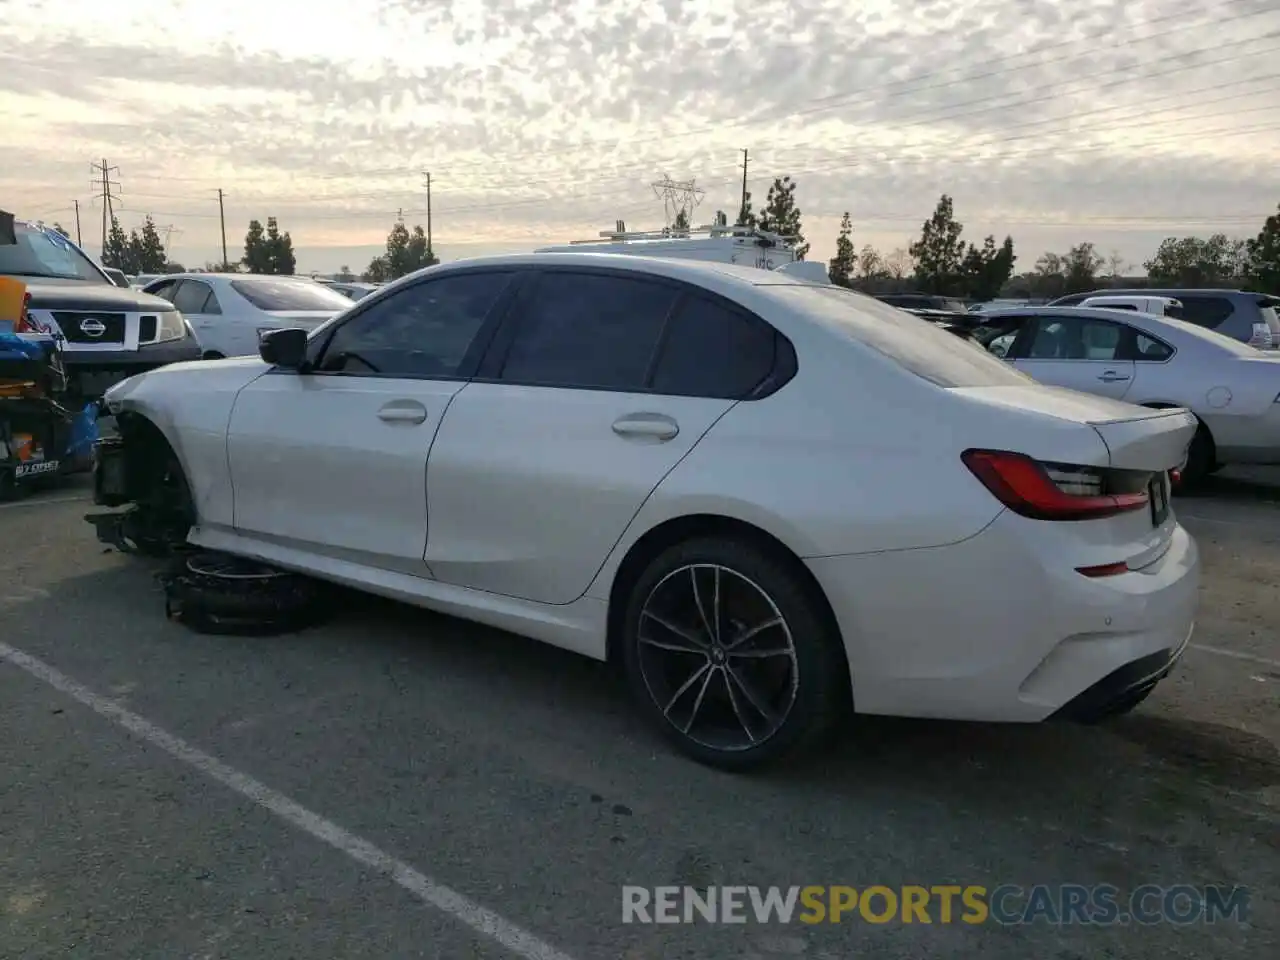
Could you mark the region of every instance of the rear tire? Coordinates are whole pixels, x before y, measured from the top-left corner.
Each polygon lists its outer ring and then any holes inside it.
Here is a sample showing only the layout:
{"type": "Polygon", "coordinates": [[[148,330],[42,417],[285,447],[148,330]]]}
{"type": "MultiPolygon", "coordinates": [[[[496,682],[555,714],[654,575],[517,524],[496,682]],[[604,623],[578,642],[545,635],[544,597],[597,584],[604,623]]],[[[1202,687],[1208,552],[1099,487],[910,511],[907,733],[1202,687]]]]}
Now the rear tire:
{"type": "Polygon", "coordinates": [[[1202,422],[1198,427],[1189,449],[1187,461],[1181,472],[1180,492],[1195,492],[1215,470],[1217,462],[1215,444],[1209,431],[1202,422]]]}
{"type": "Polygon", "coordinates": [[[713,537],[687,541],[667,549],[647,566],[629,592],[622,627],[623,661],[628,685],[642,715],[681,751],[706,765],[737,771],[754,768],[821,741],[846,706],[848,666],[843,646],[812,586],[786,561],[744,539],[713,537]]]}
{"type": "Polygon", "coordinates": [[[225,355],[217,351],[206,351],[202,356],[202,360],[211,360],[224,359],[225,355]]]}

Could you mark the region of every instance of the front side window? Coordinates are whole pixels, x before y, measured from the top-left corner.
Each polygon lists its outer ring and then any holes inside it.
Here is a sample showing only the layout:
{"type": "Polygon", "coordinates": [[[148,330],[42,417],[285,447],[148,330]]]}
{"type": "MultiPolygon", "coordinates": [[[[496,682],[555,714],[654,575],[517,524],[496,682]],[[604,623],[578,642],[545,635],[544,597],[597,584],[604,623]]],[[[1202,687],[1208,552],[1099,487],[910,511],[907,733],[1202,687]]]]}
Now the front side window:
{"type": "Polygon", "coordinates": [[[625,392],[645,390],[650,365],[664,325],[678,294],[675,288],[643,279],[599,274],[545,273],[520,305],[516,330],[499,377],[504,381],[549,386],[610,389],[625,392]]]}
{"type": "Polygon", "coordinates": [[[489,314],[512,277],[511,273],[465,273],[418,283],[379,300],[336,327],[322,351],[316,369],[327,373],[370,374],[411,378],[445,378],[458,376],[489,314]]]}
{"type": "Polygon", "coordinates": [[[1123,330],[1121,326],[1106,321],[1069,317],[1048,317],[1037,320],[1027,351],[1026,360],[1086,360],[1115,361],[1120,354],[1123,330]]]}

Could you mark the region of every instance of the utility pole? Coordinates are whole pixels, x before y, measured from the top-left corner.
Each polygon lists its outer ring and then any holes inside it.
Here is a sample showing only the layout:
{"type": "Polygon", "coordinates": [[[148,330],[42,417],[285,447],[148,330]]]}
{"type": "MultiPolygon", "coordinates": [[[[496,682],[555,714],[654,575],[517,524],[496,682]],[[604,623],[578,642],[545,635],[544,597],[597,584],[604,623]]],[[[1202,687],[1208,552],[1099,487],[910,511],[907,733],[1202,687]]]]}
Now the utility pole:
{"type": "Polygon", "coordinates": [[[741,222],[745,216],[748,199],[747,180],[747,175],[749,160],[749,154],[747,149],[742,149],[742,169],[743,171],[741,192],[740,211],[738,220],[741,222]]]}
{"type": "Polygon", "coordinates": [[[225,224],[224,199],[224,194],[222,189],[218,187],[218,195],[222,248],[222,267],[224,271],[229,267],[228,263],[225,224]]]}
{"type": "Polygon", "coordinates": [[[73,200],[75,211],[77,239],[77,245],[82,247],[81,232],[81,228],[79,204],[78,199],[73,200]]]}
{"type": "Polygon", "coordinates": [[[112,188],[119,188],[119,182],[111,180],[111,174],[120,172],[117,166],[109,166],[107,160],[103,157],[101,164],[91,163],[91,168],[98,177],[90,183],[94,188],[102,191],[94,196],[102,200],[102,255],[105,261],[107,250],[107,241],[110,221],[114,219],[112,188]]]}

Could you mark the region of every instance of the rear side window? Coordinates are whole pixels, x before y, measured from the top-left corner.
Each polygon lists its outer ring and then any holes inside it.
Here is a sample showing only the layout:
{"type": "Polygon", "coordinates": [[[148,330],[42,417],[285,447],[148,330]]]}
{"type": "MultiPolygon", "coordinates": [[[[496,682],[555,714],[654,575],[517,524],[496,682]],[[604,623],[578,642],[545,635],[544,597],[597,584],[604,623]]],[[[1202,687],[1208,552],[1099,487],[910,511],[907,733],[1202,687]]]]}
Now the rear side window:
{"type": "Polygon", "coordinates": [[[776,336],[773,329],[758,319],[701,296],[686,296],[669,322],[656,365],[651,386],[653,392],[672,395],[739,399],[748,396],[771,374],[775,363],[776,336]]]}
{"type": "Polygon", "coordinates": [[[505,381],[550,386],[610,389],[623,392],[642,391],[667,318],[678,294],[674,288],[642,279],[607,275],[552,272],[541,276],[535,288],[521,300],[518,324],[499,378],[505,381]]]}
{"type": "Polygon", "coordinates": [[[1209,329],[1217,329],[1233,312],[1233,306],[1230,300],[1224,297],[1178,295],[1182,306],[1178,319],[1209,329]]]}
{"type": "Polygon", "coordinates": [[[957,338],[937,325],[872,299],[835,287],[777,285],[769,289],[817,322],[882,354],[910,373],[943,387],[971,387],[1027,384],[1033,380],[985,351],[957,348],[957,338]]]}
{"type": "Polygon", "coordinates": [[[1170,347],[1161,341],[1140,333],[1135,333],[1135,359],[1139,361],[1154,362],[1162,362],[1172,357],[1173,351],[1170,347]]]}
{"type": "Polygon", "coordinates": [[[203,314],[208,312],[206,305],[213,292],[208,285],[198,281],[185,280],[180,282],[173,300],[175,307],[184,314],[203,314]]]}

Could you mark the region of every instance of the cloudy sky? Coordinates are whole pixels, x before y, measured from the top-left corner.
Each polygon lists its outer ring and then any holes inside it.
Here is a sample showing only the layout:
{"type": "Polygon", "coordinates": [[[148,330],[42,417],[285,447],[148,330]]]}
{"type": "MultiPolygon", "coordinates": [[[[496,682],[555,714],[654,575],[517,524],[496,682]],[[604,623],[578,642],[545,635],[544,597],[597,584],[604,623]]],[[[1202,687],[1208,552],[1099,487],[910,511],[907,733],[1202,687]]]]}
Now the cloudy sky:
{"type": "Polygon", "coordinates": [[[1280,200],[1280,5],[1274,0],[913,0],[343,0],[0,0],[0,206],[74,228],[73,200],[79,200],[85,245],[100,248],[101,208],[91,185],[90,161],[105,158],[116,170],[119,217],[127,230],[150,212],[170,233],[173,256],[193,266],[219,257],[218,188],[225,191],[228,247],[237,256],[249,218],[273,215],[293,234],[302,270],[362,269],[401,209],[408,223],[425,223],[424,171],[431,171],[435,245],[444,259],[592,236],[621,218],[633,229],[661,227],[665,211],[651,184],[664,175],[704,189],[695,222],[738,207],[743,147],[750,150],[749,183],[758,207],[774,175],[793,176],[814,258],[831,256],[840,214],[851,212],[857,245],[905,247],[944,191],[952,195],[967,237],[1011,233],[1025,269],[1043,252],[1086,240],[1139,264],[1164,235],[1256,232],[1280,200]]]}

